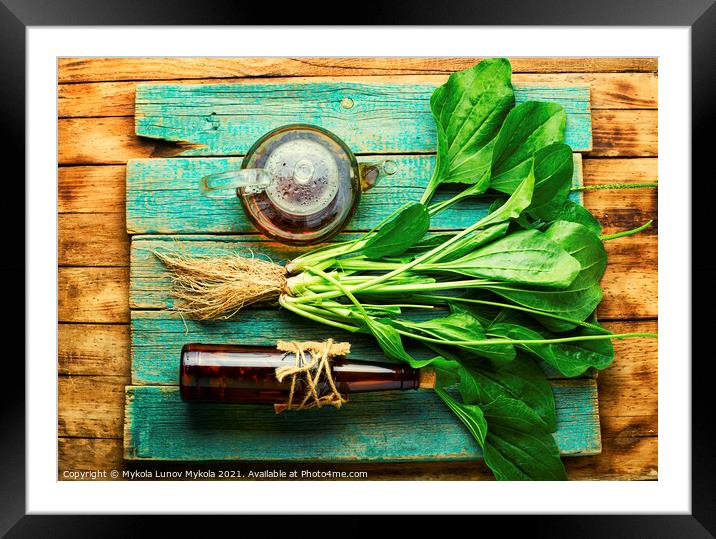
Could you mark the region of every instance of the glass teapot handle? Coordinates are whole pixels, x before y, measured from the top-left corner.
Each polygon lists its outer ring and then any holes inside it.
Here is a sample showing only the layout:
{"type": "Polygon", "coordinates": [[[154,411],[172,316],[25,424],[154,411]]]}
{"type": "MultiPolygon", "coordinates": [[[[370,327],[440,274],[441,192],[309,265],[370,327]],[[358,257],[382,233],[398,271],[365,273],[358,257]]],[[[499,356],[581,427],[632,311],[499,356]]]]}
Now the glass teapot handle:
{"type": "Polygon", "coordinates": [[[376,163],[360,163],[359,167],[361,190],[363,192],[367,191],[373,187],[380,179],[386,176],[390,176],[396,173],[398,169],[398,165],[392,160],[387,159],[376,163]]]}
{"type": "Polygon", "coordinates": [[[202,194],[211,198],[233,198],[238,195],[237,190],[242,188],[245,192],[254,193],[258,193],[262,191],[272,183],[272,177],[263,169],[243,169],[204,176],[201,180],[201,190],[202,194]]]}

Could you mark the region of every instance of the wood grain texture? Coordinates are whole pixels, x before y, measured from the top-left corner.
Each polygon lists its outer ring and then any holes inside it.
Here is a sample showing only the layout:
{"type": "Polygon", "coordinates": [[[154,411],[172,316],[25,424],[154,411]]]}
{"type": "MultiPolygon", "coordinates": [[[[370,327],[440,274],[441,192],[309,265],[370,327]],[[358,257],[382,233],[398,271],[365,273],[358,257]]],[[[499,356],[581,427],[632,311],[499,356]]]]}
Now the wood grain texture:
{"type": "MultiPolygon", "coordinates": [[[[92,214],[125,213],[125,166],[80,166],[76,167],[61,167],[59,178],[59,213],[75,213],[76,228],[69,226],[62,226],[58,236],[58,246],[71,241],[74,245],[72,262],[64,257],[65,249],[59,249],[58,265],[82,265],[95,266],[108,265],[129,266],[127,238],[123,219],[111,216],[101,216],[102,223],[92,214]],[[102,241],[94,241],[91,236],[83,239],[78,231],[90,228],[93,222],[102,230],[102,241]],[[107,252],[117,254],[108,261],[107,252]]],[[[656,189],[638,189],[630,191],[616,190],[596,190],[583,192],[584,204],[600,221],[606,234],[637,227],[650,219],[655,221],[651,228],[643,234],[653,234],[658,230],[657,193],[656,189]]],[[[583,159],[583,180],[585,185],[614,182],[644,182],[656,180],[658,159],[654,158],[610,159],[583,159]]],[[[437,201],[451,193],[449,187],[441,188],[437,201]]],[[[375,191],[364,196],[362,204],[369,203],[375,191]]],[[[163,160],[154,160],[159,164],[163,160]]]]}
{"type": "Polygon", "coordinates": [[[82,213],[78,214],[58,214],[58,266],[126,266],[129,258],[129,237],[126,232],[125,217],[124,213],[82,213]]]}
{"type": "Polygon", "coordinates": [[[84,324],[58,324],[58,374],[80,376],[93,375],[130,376],[130,331],[128,325],[84,324]]]}
{"type": "MultiPolygon", "coordinates": [[[[300,71],[291,60],[283,64],[285,71],[272,59],[260,59],[249,68],[241,59],[132,59],[60,59],[60,81],[68,72],[73,80],[122,81],[96,84],[60,84],[59,116],[133,116],[134,80],[190,80],[197,83],[218,82],[213,76],[232,81],[234,77],[266,77],[300,75],[307,79],[282,79],[275,82],[306,82],[310,76],[353,77],[355,82],[440,82],[451,71],[471,66],[474,59],[455,59],[451,69],[445,59],[410,59],[402,60],[384,59],[381,67],[372,59],[320,59],[314,67],[318,72],[300,71]],[[64,61],[73,64],[65,70],[64,61]]],[[[515,81],[532,82],[522,77],[545,77],[537,82],[558,82],[554,77],[564,76],[568,81],[590,84],[595,130],[604,134],[595,152],[604,159],[585,159],[585,183],[615,181],[648,181],[656,177],[656,158],[635,158],[635,153],[655,156],[655,137],[648,143],[649,133],[656,134],[656,114],[635,114],[622,123],[620,111],[600,109],[656,109],[657,59],[513,59],[514,68],[542,73],[515,74],[515,81]],[[606,124],[613,112],[617,127],[637,121],[652,124],[639,126],[636,133],[606,124]],[[574,72],[585,71],[582,78],[574,72]]],[[[645,340],[616,341],[616,363],[599,376],[603,452],[599,455],[564,459],[570,479],[656,479],[658,462],[657,387],[656,347],[643,347],[645,340]]],[[[114,166],[60,167],[58,208],[61,213],[124,213],[124,165],[128,158],[161,155],[177,150],[173,145],[134,137],[132,120],[127,118],[107,118],[107,123],[94,123],[95,118],[86,118],[84,123],[66,124],[60,119],[59,161],[71,164],[118,164],[114,166]]],[[[121,366],[117,350],[129,348],[129,326],[116,320],[128,320],[128,306],[118,297],[108,312],[106,302],[95,301],[83,307],[81,295],[61,298],[65,312],[77,312],[91,323],[60,324],[59,369],[79,375],[101,376],[104,361],[109,371],[121,366]],[[126,341],[118,333],[113,337],[90,336],[98,328],[126,333],[126,341]],[[87,330],[85,343],[80,333],[62,336],[63,327],[87,330]],[[98,320],[114,320],[108,324],[97,324],[98,320]]],[[[122,460],[122,441],[112,429],[122,424],[123,402],[93,402],[92,384],[84,385],[88,395],[75,398],[64,417],[112,417],[112,422],[84,422],[86,437],[60,437],[59,442],[59,469],[132,468],[132,462],[122,460]]],[[[331,465],[330,469],[369,470],[370,479],[491,479],[491,474],[481,462],[453,462],[331,465]]],[[[656,215],[656,197],[639,190],[616,192],[594,191],[585,193],[585,205],[600,216],[606,233],[635,226],[642,217],[656,215]]],[[[633,260],[655,265],[656,229],[652,229],[653,250],[646,250],[641,235],[609,244],[622,253],[610,258],[610,264],[624,256],[633,260]]],[[[115,274],[102,268],[81,268],[89,271],[72,273],[70,281],[81,288],[84,280],[94,281],[98,289],[114,291],[115,274]]],[[[656,331],[656,320],[607,322],[611,331],[656,331]]],[[[99,242],[86,241],[74,254],[88,264],[106,259],[99,242]]],[[[260,463],[219,463],[216,468],[261,469],[260,463]]],[[[138,461],[138,467],[160,469],[174,464],[138,461]]],[[[619,309],[619,293],[604,299],[609,308],[619,309]]],[[[123,294],[126,299],[129,284],[124,276],[123,294]]],[[[129,374],[128,356],[121,372],[129,374]]],[[[648,294],[648,286],[642,286],[641,294],[648,294]]],[[[274,467],[295,468],[277,463],[274,467]]],[[[247,78],[240,82],[257,83],[247,78]]],[[[190,464],[176,464],[183,469],[190,464]]]]}
{"type": "MultiPolygon", "coordinates": [[[[358,394],[351,396],[351,403],[340,409],[329,407],[305,411],[299,414],[275,414],[271,406],[204,403],[186,403],[180,400],[178,387],[148,386],[132,386],[127,388],[124,437],[125,459],[180,460],[249,460],[334,461],[467,460],[480,458],[482,453],[475,439],[433,391],[425,390],[358,394]]],[[[558,425],[555,437],[563,455],[595,454],[600,451],[596,385],[593,380],[553,381],[558,425]]]]}
{"type": "Polygon", "coordinates": [[[91,478],[78,476],[82,472],[105,472],[107,477],[101,480],[122,480],[122,477],[112,478],[110,472],[115,469],[121,472],[124,468],[122,440],[117,439],[59,437],[58,442],[58,480],[91,480],[91,478]]]}
{"type": "Polygon", "coordinates": [[[125,387],[129,382],[129,377],[123,376],[59,376],[58,381],[58,436],[84,437],[91,438],[121,438],[123,421],[121,412],[124,402],[125,387]]]}
{"type": "Polygon", "coordinates": [[[607,268],[601,281],[604,297],[597,310],[598,316],[603,319],[627,319],[654,318],[658,316],[658,237],[649,233],[638,237],[630,236],[606,242],[608,261],[607,268]]]}
{"type": "MultiPolygon", "coordinates": [[[[201,322],[181,318],[174,313],[165,311],[131,311],[131,344],[132,385],[179,385],[178,367],[182,344],[196,342],[212,344],[238,343],[259,346],[275,346],[278,340],[295,340],[297,335],[311,335],[311,339],[322,340],[331,338],[351,342],[351,359],[358,361],[388,361],[373,337],[368,335],[354,334],[314,323],[301,317],[275,309],[257,308],[246,312],[236,320],[201,322]]],[[[433,312],[404,313],[406,318],[421,320],[449,314],[446,309],[433,312]]],[[[434,357],[428,350],[412,346],[410,342],[405,342],[406,350],[419,359],[434,357]]],[[[541,365],[548,378],[556,379],[565,378],[555,369],[542,361],[541,365]]],[[[588,372],[582,377],[593,378],[595,374],[588,372]]]]}
{"type": "MultiPolygon", "coordinates": [[[[592,109],[657,109],[657,75],[652,73],[518,73],[511,78],[515,84],[585,84],[589,85],[592,109]]],[[[58,85],[58,114],[59,118],[72,117],[134,116],[135,90],[138,82],[90,82],[84,83],[62,84],[58,85]]],[[[361,82],[399,84],[431,84],[437,86],[447,81],[448,75],[377,75],[371,76],[294,77],[221,79],[223,83],[240,84],[255,84],[259,82],[264,84],[309,83],[350,83],[361,82]]],[[[175,83],[215,84],[218,79],[176,80],[175,83]]]]}
{"type": "MultiPolygon", "coordinates": [[[[134,134],[134,120],[129,117],[109,117],[105,118],[59,118],[58,123],[58,161],[60,165],[117,164],[124,164],[130,159],[169,156],[175,155],[183,149],[170,142],[139,137],[134,134]]],[[[587,156],[638,157],[657,156],[656,136],[657,124],[657,115],[655,111],[616,110],[604,111],[594,110],[592,114],[592,138],[593,151],[587,156]]]]}
{"type": "MultiPolygon", "coordinates": [[[[650,220],[655,221],[645,234],[654,234],[658,233],[658,191],[655,187],[629,190],[593,190],[584,192],[584,204],[601,223],[604,233],[608,234],[633,228],[650,220]]],[[[583,159],[583,180],[585,185],[615,183],[657,182],[658,178],[658,159],[643,158],[645,159],[583,159]]],[[[652,262],[657,263],[655,257],[652,262]]]]}
{"type": "MultiPolygon", "coordinates": [[[[324,76],[353,75],[362,76],[396,74],[447,74],[470,67],[482,59],[478,57],[448,58],[314,58],[307,57],[296,58],[143,58],[58,58],[58,82],[116,81],[121,80],[163,80],[250,77],[293,76],[324,76]]],[[[658,58],[566,58],[511,58],[513,73],[604,72],[657,72],[658,58]]]]}
{"type": "Polygon", "coordinates": [[[100,267],[60,267],[58,271],[58,322],[96,322],[105,323],[128,322],[129,318],[128,296],[129,268],[113,267],[104,268],[100,267]]]}
{"type": "MultiPolygon", "coordinates": [[[[600,412],[604,437],[617,438],[619,443],[636,445],[640,438],[657,435],[657,389],[658,385],[656,341],[647,339],[632,339],[615,342],[615,361],[609,368],[600,372],[597,381],[600,391],[600,412]]],[[[65,428],[60,434],[64,436],[84,436],[95,438],[110,438],[122,436],[117,427],[122,425],[124,387],[130,380],[124,376],[61,376],[58,381],[63,398],[59,399],[61,416],[66,418],[65,428]]],[[[657,332],[657,321],[605,322],[606,328],[613,332],[657,332]]]]}
{"type": "MultiPolygon", "coordinates": [[[[267,241],[261,236],[195,236],[135,236],[132,244],[131,253],[130,306],[134,309],[168,309],[173,305],[171,295],[171,277],[153,253],[154,249],[173,250],[179,249],[189,254],[201,255],[224,255],[228,253],[245,253],[247,257],[257,252],[280,264],[296,255],[299,249],[267,241]]],[[[657,243],[655,235],[641,235],[614,240],[606,244],[609,260],[607,270],[601,282],[605,298],[597,311],[601,319],[643,318],[655,317],[657,313],[656,293],[657,289],[656,247],[657,243]]]]}
{"type": "Polygon", "coordinates": [[[658,111],[650,110],[628,110],[618,111],[596,110],[592,112],[593,134],[593,146],[590,156],[599,156],[612,157],[631,156],[652,157],[658,155],[658,111]]]}
{"type": "MultiPolygon", "coordinates": [[[[218,155],[243,155],[265,133],[286,124],[303,123],[318,125],[335,133],[356,153],[410,153],[435,152],[436,130],[429,103],[435,84],[375,84],[347,82],[342,83],[229,84],[196,85],[192,84],[142,84],[136,87],[135,116],[135,131],[137,135],[180,143],[183,147],[176,155],[189,156],[218,155]]],[[[549,101],[562,105],[567,115],[565,142],[576,151],[588,151],[591,147],[589,86],[555,87],[551,85],[515,86],[515,100],[517,104],[530,100],[549,101]]]]}
{"type": "MultiPolygon", "coordinates": [[[[227,233],[252,233],[257,232],[243,211],[238,199],[216,199],[203,196],[198,187],[204,175],[241,168],[241,158],[189,159],[188,158],[131,160],[127,166],[127,229],[130,234],[227,233]]],[[[391,160],[396,166],[397,172],[378,181],[373,189],[364,194],[353,218],[346,226],[345,231],[363,231],[370,230],[403,204],[420,199],[434,169],[435,157],[427,155],[387,155],[380,157],[391,160]]],[[[489,203],[473,197],[433,217],[430,224],[432,230],[462,229],[488,214],[489,203]]],[[[447,199],[461,191],[466,186],[451,184],[441,189],[434,199],[435,203],[447,199]]],[[[574,154],[574,167],[573,186],[582,185],[581,155],[574,154]]],[[[375,162],[377,158],[360,156],[358,162],[375,162]]],[[[571,198],[579,203],[580,193],[574,192],[571,198]]]]}
{"type": "MultiPolygon", "coordinates": [[[[214,471],[217,480],[251,480],[248,473],[264,471],[267,467],[259,462],[227,461],[203,463],[152,461],[124,461],[122,440],[116,439],[70,438],[59,438],[59,480],[72,480],[64,472],[105,471],[110,481],[110,471],[150,471],[152,478],[139,480],[173,480],[166,475],[172,472],[182,474],[184,481],[194,471],[214,471]],[[220,470],[241,473],[240,479],[228,476],[224,479],[219,478],[220,470]]],[[[657,478],[658,438],[643,436],[631,439],[620,437],[618,444],[614,438],[607,437],[603,424],[602,433],[602,451],[601,455],[572,457],[564,460],[569,480],[645,480],[657,478]]],[[[271,464],[272,469],[287,471],[299,470],[299,480],[301,471],[367,471],[369,480],[415,480],[419,481],[442,480],[457,481],[494,480],[493,474],[482,461],[401,462],[384,464],[373,462],[365,463],[299,464],[276,461],[271,464]]],[[[331,480],[326,478],[308,479],[313,480],[331,480]]]]}
{"type": "MultiPolygon", "coordinates": [[[[564,461],[571,480],[619,480],[656,479],[658,447],[657,398],[657,352],[655,342],[642,339],[615,341],[615,363],[598,376],[602,438],[602,454],[595,456],[569,458],[564,461]],[[634,408],[633,388],[645,387],[648,397],[639,408],[634,408]],[[619,407],[621,399],[630,400],[633,405],[623,412],[619,407]],[[605,400],[601,398],[604,391],[611,391],[613,396],[605,400]]],[[[111,422],[94,423],[94,429],[89,431],[90,438],[60,438],[60,470],[87,470],[132,468],[131,462],[122,460],[122,439],[108,438],[117,434],[105,426],[121,424],[124,411],[123,404],[114,402],[92,403],[92,396],[80,396],[65,411],[65,417],[80,418],[87,413],[98,413],[88,408],[100,406],[99,416],[114,418],[111,422]]],[[[331,470],[368,470],[370,479],[403,479],[484,480],[493,477],[480,461],[461,463],[407,463],[384,465],[367,463],[352,465],[331,465],[331,470]]],[[[628,331],[656,332],[657,321],[606,322],[607,329],[616,333],[628,331]]],[[[157,464],[143,461],[138,469],[193,469],[191,464],[157,464]]],[[[85,350],[84,355],[110,356],[113,352],[108,340],[97,341],[104,345],[85,350]]],[[[226,462],[215,468],[244,470],[261,469],[260,464],[226,462]]],[[[271,467],[291,469],[296,465],[275,463],[271,467]]],[[[85,391],[94,391],[92,383],[83,386],[85,391]]],[[[209,465],[201,464],[196,469],[208,469],[209,465]]],[[[324,464],[317,469],[326,469],[324,464]]],[[[116,328],[128,326],[108,326],[116,328]]]]}
{"type": "Polygon", "coordinates": [[[125,213],[125,180],[126,168],[123,164],[114,166],[84,166],[62,167],[58,168],[58,213],[104,213],[125,213]]]}

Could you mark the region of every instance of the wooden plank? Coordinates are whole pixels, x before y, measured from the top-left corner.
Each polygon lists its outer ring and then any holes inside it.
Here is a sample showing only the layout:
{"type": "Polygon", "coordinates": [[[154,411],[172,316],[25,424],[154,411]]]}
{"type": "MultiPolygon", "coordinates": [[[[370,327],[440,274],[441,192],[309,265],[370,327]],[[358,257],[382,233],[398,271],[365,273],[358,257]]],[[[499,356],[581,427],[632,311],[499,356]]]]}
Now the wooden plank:
{"type": "MultiPolygon", "coordinates": [[[[241,168],[240,158],[213,158],[209,159],[166,159],[130,160],[127,170],[127,230],[133,234],[158,233],[166,234],[189,233],[251,233],[256,231],[242,210],[238,199],[216,199],[203,196],[199,189],[201,177],[208,174],[241,168]]],[[[346,227],[346,231],[370,230],[399,207],[407,202],[419,200],[433,172],[436,157],[428,155],[388,155],[384,157],[394,162],[398,172],[377,182],[376,186],[363,196],[353,218],[346,227]]],[[[489,203],[473,198],[440,213],[431,220],[431,228],[435,230],[464,228],[487,214],[489,203]]],[[[445,200],[463,189],[463,185],[455,184],[443,187],[435,197],[434,202],[445,200]]],[[[575,154],[573,185],[581,185],[581,155],[575,154]]],[[[376,157],[360,156],[359,162],[376,162],[376,157]]],[[[573,199],[579,201],[579,193],[573,193],[573,199]]]]}
{"type": "MultiPolygon", "coordinates": [[[[584,204],[600,222],[606,234],[633,228],[649,220],[654,220],[653,224],[645,233],[656,234],[658,230],[658,190],[653,188],[626,190],[593,190],[584,192],[584,204]]],[[[584,185],[614,183],[656,182],[658,178],[658,159],[583,159],[584,185]]]]}
{"type": "Polygon", "coordinates": [[[117,439],[59,437],[58,442],[58,480],[84,480],[89,481],[96,480],[90,474],[95,471],[97,479],[106,480],[122,480],[121,472],[124,468],[122,440],[117,439]],[[120,475],[112,478],[112,470],[117,470],[120,475]],[[86,475],[80,475],[84,471],[86,475]]]}
{"type": "MultiPolygon", "coordinates": [[[[61,167],[59,179],[59,212],[78,213],[74,217],[78,222],[77,227],[87,230],[96,220],[92,213],[125,213],[125,166],[91,166],[87,167],[61,167]],[[72,192],[77,195],[63,198],[63,192],[72,192]]],[[[630,191],[618,190],[596,190],[584,192],[584,204],[600,221],[606,234],[633,228],[650,219],[655,221],[651,228],[642,234],[654,234],[658,230],[657,193],[655,189],[639,189],[630,191]]],[[[124,221],[114,215],[98,224],[103,232],[101,241],[94,241],[91,232],[87,237],[65,236],[67,230],[60,225],[59,236],[59,246],[68,240],[74,245],[72,262],[63,256],[64,250],[60,249],[58,263],[62,265],[86,265],[91,266],[108,265],[127,266],[129,262],[124,221]],[[120,253],[108,260],[108,253],[120,253]]],[[[584,159],[584,183],[589,186],[596,183],[656,181],[657,177],[657,158],[613,159],[601,159],[584,159]]],[[[451,188],[442,188],[438,200],[451,192],[451,188]]],[[[362,203],[369,203],[375,191],[365,196],[362,203]]]]}
{"type": "Polygon", "coordinates": [[[58,266],[127,266],[129,261],[129,238],[126,232],[125,213],[83,213],[79,214],[58,214],[58,266]]]}
{"type": "Polygon", "coordinates": [[[126,168],[123,164],[114,166],[84,166],[62,167],[58,168],[58,213],[125,213],[125,180],[126,168]]]}
{"type": "Polygon", "coordinates": [[[603,299],[597,310],[599,317],[605,319],[625,319],[654,318],[658,316],[658,240],[656,235],[643,235],[637,238],[627,237],[606,242],[608,261],[607,267],[601,282],[603,293],[603,299]]]}
{"type": "MultiPolygon", "coordinates": [[[[340,83],[232,84],[141,84],[136,87],[135,130],[137,135],[181,143],[182,149],[177,155],[188,156],[245,154],[258,138],[270,130],[290,123],[305,123],[319,125],[337,134],[356,153],[415,153],[435,151],[436,132],[429,101],[435,86],[430,84],[375,84],[344,82],[340,83]]],[[[566,142],[576,151],[591,150],[591,129],[588,85],[557,87],[551,84],[515,87],[515,99],[517,104],[530,100],[550,101],[561,104],[567,113],[566,142]]]]}
{"type": "Polygon", "coordinates": [[[621,111],[603,110],[596,110],[592,112],[593,133],[593,146],[590,156],[597,156],[614,157],[634,155],[652,157],[658,155],[658,131],[657,127],[658,111],[654,110],[625,110],[621,111]]]}
{"type": "MultiPolygon", "coordinates": [[[[534,84],[589,84],[592,109],[657,109],[657,75],[653,73],[517,73],[512,76],[512,82],[519,85],[534,84]]],[[[100,82],[60,84],[58,88],[58,117],[134,116],[136,82],[100,82]]],[[[308,83],[329,83],[362,82],[398,84],[421,83],[440,85],[447,81],[448,75],[411,75],[319,77],[239,78],[221,80],[225,83],[240,84],[255,84],[260,81],[265,84],[308,83]]],[[[175,83],[215,84],[217,79],[176,80],[175,83]]]]}
{"type": "Polygon", "coordinates": [[[58,119],[58,161],[59,165],[68,164],[76,165],[99,164],[126,164],[127,159],[139,157],[151,157],[162,152],[162,148],[168,145],[164,142],[138,138],[134,133],[134,120],[130,118],[93,118],[91,119],[58,119]]]}
{"type": "MultiPolygon", "coordinates": [[[[615,363],[599,374],[598,381],[600,396],[600,412],[603,435],[628,448],[636,446],[641,438],[657,435],[657,356],[656,341],[649,339],[632,339],[615,342],[615,363]]],[[[121,426],[124,407],[124,397],[117,398],[117,393],[122,393],[129,378],[122,376],[60,376],[59,386],[62,397],[59,401],[60,413],[65,419],[66,432],[61,432],[60,436],[78,436],[94,438],[121,437],[121,431],[115,427],[121,426]],[[72,394],[70,399],[64,398],[65,394],[72,394]]],[[[606,322],[606,327],[612,332],[657,332],[657,321],[606,322]]]]}
{"type": "MultiPolygon", "coordinates": [[[[212,78],[291,76],[322,76],[450,73],[467,68],[480,61],[480,57],[448,58],[309,58],[181,58],[177,57],[159,58],[58,58],[58,82],[116,81],[121,80],[164,80],[212,78]]],[[[546,73],[567,72],[656,72],[658,68],[658,58],[510,58],[513,72],[542,72],[546,73]]]]}
{"type": "MultiPolygon", "coordinates": [[[[352,402],[340,410],[326,407],[295,414],[275,414],[270,405],[236,405],[182,402],[176,387],[152,386],[129,386],[127,390],[124,437],[125,459],[188,460],[289,460],[332,461],[469,460],[481,457],[480,448],[466,429],[434,392],[429,390],[371,393],[351,396],[352,402]]],[[[558,420],[558,428],[555,437],[563,455],[596,454],[600,449],[596,386],[593,380],[553,381],[558,420]]]]}
{"type": "MultiPolygon", "coordinates": [[[[630,339],[615,342],[615,364],[600,373],[598,380],[600,395],[623,394],[624,397],[600,398],[600,409],[603,451],[600,455],[566,459],[565,463],[570,479],[615,480],[656,479],[657,470],[658,442],[657,414],[657,357],[656,340],[630,339]],[[629,396],[638,387],[652,388],[647,399],[632,398],[624,411],[620,410],[620,400],[629,396]]],[[[60,470],[75,470],[120,469],[123,464],[121,456],[121,439],[60,438],[60,470]]],[[[360,469],[369,471],[369,479],[402,479],[410,478],[441,479],[488,479],[492,476],[479,462],[459,463],[442,463],[361,464],[360,469]]],[[[658,329],[656,321],[610,322],[606,326],[613,332],[637,331],[642,332],[654,332],[658,329]]],[[[114,351],[109,339],[97,340],[98,351],[86,347],[82,354],[110,357],[114,351]]],[[[110,414],[121,422],[124,402],[103,405],[102,415],[110,414]]],[[[222,469],[228,467],[244,470],[252,469],[252,464],[223,463],[222,469]]],[[[87,433],[92,436],[105,435],[107,433],[95,430],[87,433]]],[[[329,469],[350,469],[348,464],[337,466],[329,469]]],[[[85,391],[93,391],[92,385],[88,384],[85,391]]],[[[128,357],[125,357],[127,371],[129,370],[128,357]]],[[[179,469],[185,469],[189,464],[182,464],[179,469]]],[[[79,400],[87,401],[92,397],[88,396],[79,400]]],[[[82,415],[78,412],[74,412],[74,418],[82,415]]],[[[144,462],[142,470],[151,464],[144,462]]],[[[277,469],[283,466],[276,462],[277,469]]],[[[208,467],[203,463],[200,468],[208,467]]]]}
{"type": "Polygon", "coordinates": [[[86,437],[121,438],[122,434],[122,410],[124,402],[125,385],[129,382],[129,377],[123,376],[59,376],[58,381],[58,436],[86,437]]]}
{"type": "Polygon", "coordinates": [[[129,268],[113,267],[104,268],[90,267],[60,267],[58,271],[58,322],[95,322],[106,323],[129,322],[128,296],[129,268]]]}
{"type": "MultiPolygon", "coordinates": [[[[125,164],[129,159],[155,157],[169,157],[181,151],[181,147],[166,141],[137,137],[134,133],[134,120],[128,117],[116,118],[58,118],[58,161],[60,165],[125,164]]],[[[610,111],[596,111],[592,112],[593,146],[598,152],[589,155],[606,155],[605,145],[609,144],[609,156],[620,157],[640,157],[655,156],[657,151],[656,138],[657,115],[655,111],[614,110],[610,111]],[[601,149],[597,147],[597,132],[599,132],[601,149]],[[642,125],[633,125],[633,122],[642,122],[642,125]]]]}
{"type": "MultiPolygon", "coordinates": [[[[178,365],[182,345],[189,342],[214,343],[239,343],[247,345],[274,346],[278,340],[292,340],[300,336],[310,335],[312,339],[323,340],[330,338],[351,342],[350,357],[355,360],[374,361],[388,361],[372,336],[350,333],[326,326],[274,309],[253,309],[237,320],[204,322],[182,319],[174,313],[163,311],[132,311],[131,336],[132,385],[179,385],[178,365]]],[[[423,350],[406,343],[406,349],[417,358],[427,358],[435,356],[428,350],[423,350]]],[[[425,319],[448,314],[446,310],[435,312],[420,312],[410,318],[425,319]]],[[[548,378],[564,378],[559,371],[542,362],[542,367],[548,378]]],[[[594,377],[591,371],[583,377],[594,377]]]]}
{"type": "MultiPolygon", "coordinates": [[[[216,480],[250,480],[249,471],[259,472],[267,468],[260,462],[222,461],[211,463],[136,461],[124,461],[122,440],[94,438],[59,438],[58,480],[73,480],[64,472],[73,473],[100,471],[106,472],[107,480],[112,480],[111,471],[148,471],[153,475],[140,480],[166,480],[172,478],[162,474],[179,471],[184,476],[179,479],[191,480],[191,472],[214,470],[216,480]],[[220,471],[240,472],[239,477],[220,477],[220,471]]],[[[608,436],[602,424],[602,454],[591,456],[572,457],[564,460],[569,480],[657,480],[658,438],[653,436],[623,437],[616,439],[608,436]]],[[[493,475],[482,461],[441,461],[437,462],[406,462],[382,464],[373,462],[318,464],[273,462],[270,468],[287,472],[299,469],[298,479],[327,480],[331,478],[302,478],[301,471],[363,471],[368,473],[367,480],[426,480],[459,481],[494,480],[493,475]]],[[[81,480],[93,480],[87,476],[81,480]]],[[[122,480],[121,474],[117,479],[122,480]]]]}
{"type": "MultiPolygon", "coordinates": [[[[58,170],[58,213],[124,213],[126,196],[125,192],[126,176],[126,165],[106,165],[104,166],[61,166],[58,170]]],[[[637,182],[656,181],[658,177],[658,158],[631,158],[627,159],[613,158],[600,158],[592,159],[582,156],[584,185],[617,182],[637,182]]],[[[646,191],[588,191],[584,193],[585,204],[589,205],[589,198],[604,193],[616,193],[619,199],[626,199],[646,191]]],[[[650,202],[643,198],[639,203],[649,206],[650,202]]],[[[597,203],[591,206],[599,209],[597,203]]]]}
{"type": "Polygon", "coordinates": [[[58,324],[58,375],[98,375],[129,376],[130,372],[130,331],[127,325],[83,324],[58,324]]]}
{"type": "MultiPolygon", "coordinates": [[[[171,278],[151,251],[158,249],[174,249],[178,247],[187,253],[201,256],[241,252],[251,255],[258,252],[278,263],[283,263],[296,255],[301,249],[266,241],[261,236],[143,236],[134,238],[131,249],[130,306],[135,309],[168,309],[173,305],[171,294],[171,278]]],[[[606,273],[602,280],[604,299],[598,309],[599,317],[605,319],[616,319],[649,318],[657,316],[657,238],[653,235],[640,235],[614,240],[606,243],[609,260],[606,273]]]]}

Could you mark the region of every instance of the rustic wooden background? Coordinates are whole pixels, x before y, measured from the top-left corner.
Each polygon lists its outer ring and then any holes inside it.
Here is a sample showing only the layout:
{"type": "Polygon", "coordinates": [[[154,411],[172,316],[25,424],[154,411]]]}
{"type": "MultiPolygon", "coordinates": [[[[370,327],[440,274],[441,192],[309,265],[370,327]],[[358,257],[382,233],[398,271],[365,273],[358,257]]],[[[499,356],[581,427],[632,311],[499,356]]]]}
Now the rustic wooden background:
{"type": "MultiPolygon", "coordinates": [[[[130,382],[129,277],[129,240],[125,228],[125,167],[128,159],[165,155],[165,142],[137,137],[134,133],[134,99],[136,83],[145,81],[208,82],[255,82],[256,77],[303,81],[443,82],[449,73],[472,66],[478,58],[309,58],[287,59],[100,58],[58,60],[58,478],[63,479],[63,471],[179,468],[261,470],[262,464],[234,463],[227,465],[124,464],[122,457],[124,386],[130,382]]],[[[656,181],[657,175],[657,59],[643,58],[513,58],[514,82],[543,82],[588,83],[591,87],[593,134],[593,151],[584,154],[584,183],[656,181]]],[[[616,342],[616,362],[598,377],[603,452],[599,455],[564,459],[570,479],[657,479],[657,345],[655,339],[616,342]]],[[[657,195],[654,189],[616,191],[586,191],[585,204],[600,220],[606,233],[638,226],[650,218],[656,222],[647,233],[608,242],[609,265],[603,281],[605,296],[598,315],[612,331],[657,331],[657,195]]],[[[368,471],[370,479],[480,479],[492,477],[483,463],[458,463],[307,465],[305,469],[368,471]]]]}

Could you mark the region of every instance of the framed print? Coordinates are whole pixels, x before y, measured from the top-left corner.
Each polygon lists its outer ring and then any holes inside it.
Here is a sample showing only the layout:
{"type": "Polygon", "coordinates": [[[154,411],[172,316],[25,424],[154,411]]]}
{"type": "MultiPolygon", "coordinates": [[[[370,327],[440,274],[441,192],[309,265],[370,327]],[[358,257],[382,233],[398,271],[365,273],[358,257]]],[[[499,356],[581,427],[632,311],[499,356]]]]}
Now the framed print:
{"type": "MultiPolygon", "coordinates": [[[[27,200],[26,360],[25,385],[6,412],[17,452],[5,457],[8,466],[5,529],[19,537],[36,531],[35,515],[73,513],[373,514],[384,513],[579,515],[559,519],[561,534],[712,533],[708,406],[700,404],[709,377],[691,357],[691,169],[707,152],[714,8],[706,3],[691,2],[676,10],[639,7],[617,17],[616,6],[583,7],[578,21],[569,10],[516,8],[513,22],[489,8],[451,7],[432,21],[408,20],[386,7],[384,23],[459,23],[464,26],[308,27],[221,26],[193,7],[165,19],[150,7],[135,14],[116,4],[112,20],[65,2],[61,12],[6,2],[2,18],[6,39],[8,148],[18,147],[18,133],[26,133],[26,189],[8,181],[9,196],[27,200]],[[336,491],[316,508],[310,497],[328,486],[336,491]],[[276,488],[295,501],[290,508],[275,505],[276,488]]],[[[96,519],[96,534],[113,522],[96,519]]],[[[695,267],[709,278],[709,264],[695,267]]]]}

